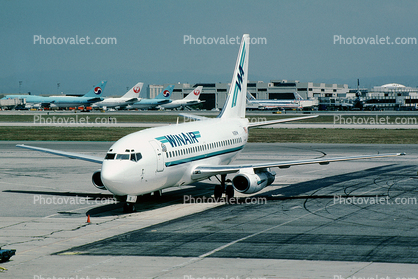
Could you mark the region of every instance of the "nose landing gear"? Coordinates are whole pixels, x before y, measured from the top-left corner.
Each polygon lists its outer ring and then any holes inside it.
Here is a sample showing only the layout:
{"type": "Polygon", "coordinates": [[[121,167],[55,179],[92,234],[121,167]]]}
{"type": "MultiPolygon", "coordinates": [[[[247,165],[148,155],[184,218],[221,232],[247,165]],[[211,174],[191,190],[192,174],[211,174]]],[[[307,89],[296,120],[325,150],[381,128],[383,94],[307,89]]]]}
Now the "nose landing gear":
{"type": "Polygon", "coordinates": [[[126,213],[132,213],[136,211],[135,204],[133,203],[126,202],[125,204],[124,202],[123,208],[123,212],[126,213]]]}
{"type": "MultiPolygon", "coordinates": [[[[135,204],[136,204],[138,197],[138,196],[133,196],[129,195],[126,197],[126,201],[124,203],[123,208],[123,212],[126,213],[131,213],[136,212],[135,204]]],[[[160,199],[162,195],[162,191],[160,190],[147,194],[145,194],[139,197],[140,201],[151,201],[160,199]]]]}

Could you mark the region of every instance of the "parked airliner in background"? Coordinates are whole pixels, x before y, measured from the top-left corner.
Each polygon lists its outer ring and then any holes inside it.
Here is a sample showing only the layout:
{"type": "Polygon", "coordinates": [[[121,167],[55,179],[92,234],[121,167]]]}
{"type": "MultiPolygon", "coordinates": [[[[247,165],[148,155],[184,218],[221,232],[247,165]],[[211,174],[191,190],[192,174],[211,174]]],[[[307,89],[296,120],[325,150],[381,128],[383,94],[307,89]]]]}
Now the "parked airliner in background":
{"type": "Polygon", "coordinates": [[[34,107],[38,108],[45,107],[67,107],[86,106],[104,99],[101,96],[106,85],[107,81],[101,81],[82,97],[64,96],[45,96],[47,97],[32,95],[7,95],[2,99],[12,99],[16,98],[21,99],[26,99],[27,108],[31,108],[34,107]]]}
{"type": "Polygon", "coordinates": [[[198,86],[193,90],[185,97],[183,99],[177,100],[172,100],[172,102],[167,104],[160,105],[158,106],[167,109],[184,108],[184,107],[198,104],[202,102],[199,98],[200,95],[202,90],[203,86],[198,86]]]}
{"type": "Polygon", "coordinates": [[[102,108],[106,110],[108,108],[123,108],[140,100],[139,95],[142,90],[143,84],[142,82],[139,82],[124,95],[122,97],[110,98],[106,98],[102,101],[93,104],[91,108],[102,108]]]}
{"type": "Polygon", "coordinates": [[[275,99],[257,99],[251,94],[247,91],[247,109],[257,109],[261,110],[268,109],[298,109],[311,108],[318,103],[313,100],[306,100],[301,97],[298,93],[294,92],[294,99],[281,99],[283,100],[275,99]]]}
{"type": "Polygon", "coordinates": [[[317,163],[323,165],[332,162],[372,158],[377,158],[403,155],[399,153],[375,155],[312,159],[289,161],[233,165],[229,165],[247,143],[249,128],[290,121],[315,117],[311,116],[251,123],[245,118],[249,51],[249,35],[245,34],[242,39],[234,72],[226,103],[217,118],[196,117],[198,121],[147,129],[127,135],[114,143],[107,152],[105,158],[70,152],[61,151],[24,145],[16,145],[20,147],[50,153],[71,158],[79,159],[101,164],[101,169],[95,172],[92,177],[93,184],[99,189],[111,191],[120,201],[127,201],[124,205],[124,212],[134,211],[134,205],[138,196],[154,192],[158,194],[163,189],[174,186],[182,186],[214,176],[220,175],[222,184],[215,186],[214,197],[219,199],[224,192],[228,201],[234,196],[234,191],[249,194],[255,193],[272,184],[275,178],[275,174],[270,168],[276,167],[287,168],[291,166],[317,163]],[[226,174],[233,174],[232,185],[225,186],[226,174]]]}
{"type": "Polygon", "coordinates": [[[145,109],[151,109],[155,108],[159,105],[171,103],[170,97],[173,91],[174,87],[174,85],[169,85],[158,95],[155,98],[151,99],[142,99],[135,103],[128,106],[127,108],[132,109],[130,108],[145,109]]]}
{"type": "Polygon", "coordinates": [[[15,94],[17,95],[7,95],[2,98],[3,99],[21,99],[22,101],[24,98],[26,103],[25,106],[26,109],[35,108],[49,107],[49,97],[40,96],[36,95],[24,95],[18,94],[20,95],[15,94]]]}
{"type": "Polygon", "coordinates": [[[81,97],[73,96],[51,96],[47,98],[50,98],[49,104],[50,102],[50,107],[66,108],[68,107],[89,106],[94,103],[101,101],[104,99],[102,96],[104,89],[106,85],[107,81],[101,81],[95,86],[87,93],[81,97]]]}

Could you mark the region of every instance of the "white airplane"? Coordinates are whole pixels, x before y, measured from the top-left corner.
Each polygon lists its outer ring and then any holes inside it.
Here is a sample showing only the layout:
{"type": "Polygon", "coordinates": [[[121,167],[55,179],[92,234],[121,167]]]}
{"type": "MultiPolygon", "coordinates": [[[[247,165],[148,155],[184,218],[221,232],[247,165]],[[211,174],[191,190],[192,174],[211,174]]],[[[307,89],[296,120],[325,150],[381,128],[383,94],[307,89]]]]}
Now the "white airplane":
{"type": "Polygon", "coordinates": [[[256,99],[251,93],[247,92],[247,109],[263,109],[261,110],[268,109],[301,109],[311,107],[316,104],[311,100],[306,100],[301,97],[299,93],[294,93],[295,99],[289,100],[284,99],[282,100],[266,100],[256,99]]]}
{"type": "Polygon", "coordinates": [[[221,175],[221,184],[216,186],[214,192],[215,198],[220,198],[224,192],[228,201],[234,197],[234,191],[247,194],[253,194],[272,184],[275,178],[275,174],[270,168],[287,168],[291,166],[310,164],[317,164],[324,165],[332,162],[404,155],[400,153],[343,157],[270,162],[251,164],[229,165],[244,147],[248,139],[248,130],[253,127],[315,117],[311,116],[251,123],[245,118],[248,71],[249,35],[245,34],[242,40],[231,84],[226,102],[220,114],[215,118],[195,117],[198,121],[147,129],[127,135],[115,142],[110,148],[104,158],[76,153],[22,145],[16,146],[72,158],[79,159],[101,164],[101,169],[95,172],[92,177],[93,184],[100,189],[110,191],[118,200],[126,202],[124,206],[124,212],[131,212],[135,210],[134,205],[138,196],[150,193],[160,194],[161,190],[169,187],[187,185],[216,175],[221,175]],[[231,185],[225,186],[226,174],[234,174],[231,185]]]}
{"type": "Polygon", "coordinates": [[[143,86],[143,82],[139,82],[133,87],[124,95],[122,97],[114,98],[106,98],[102,101],[93,104],[92,107],[95,108],[102,108],[104,109],[109,108],[113,108],[117,107],[122,108],[139,101],[139,95],[141,91],[143,86]]]}
{"type": "Polygon", "coordinates": [[[177,100],[172,100],[172,102],[167,104],[160,105],[159,107],[161,107],[165,109],[172,109],[176,108],[189,106],[198,104],[202,102],[199,98],[200,95],[202,90],[203,86],[198,86],[185,97],[183,99],[177,100]]]}

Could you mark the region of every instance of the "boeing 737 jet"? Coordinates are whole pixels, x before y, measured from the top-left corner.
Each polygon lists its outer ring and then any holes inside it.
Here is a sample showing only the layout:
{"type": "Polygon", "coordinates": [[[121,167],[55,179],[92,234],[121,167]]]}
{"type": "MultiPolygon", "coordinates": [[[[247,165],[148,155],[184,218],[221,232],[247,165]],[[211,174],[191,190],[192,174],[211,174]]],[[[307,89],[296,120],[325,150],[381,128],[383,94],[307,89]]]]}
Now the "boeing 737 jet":
{"type": "Polygon", "coordinates": [[[133,104],[128,106],[128,108],[147,109],[152,109],[160,105],[164,104],[171,103],[170,97],[172,93],[174,86],[175,85],[169,85],[158,95],[155,98],[151,99],[142,99],[137,102],[133,104]]]}
{"type": "Polygon", "coordinates": [[[142,90],[143,84],[142,82],[139,82],[124,95],[122,97],[116,98],[106,98],[102,101],[97,102],[92,105],[93,108],[102,108],[104,109],[109,108],[117,108],[115,107],[123,108],[129,105],[139,101],[139,95],[142,90]]]}
{"type": "Polygon", "coordinates": [[[184,107],[198,104],[202,102],[199,98],[200,95],[202,90],[203,86],[198,86],[185,97],[183,99],[177,100],[172,100],[172,102],[167,104],[160,105],[159,107],[161,107],[165,109],[173,109],[181,107],[184,108],[184,107]]]}
{"type": "Polygon", "coordinates": [[[154,192],[159,194],[162,189],[170,187],[187,185],[214,176],[220,176],[221,184],[215,187],[214,196],[218,199],[224,192],[228,201],[234,196],[234,191],[247,194],[253,194],[272,184],[275,179],[275,173],[271,168],[287,168],[292,166],[308,164],[318,164],[323,165],[331,162],[397,156],[402,153],[313,159],[229,165],[244,147],[248,140],[248,133],[250,128],[266,125],[314,117],[310,116],[253,123],[245,118],[249,52],[249,35],[245,34],[242,39],[231,84],[226,102],[220,114],[215,118],[196,117],[197,121],[147,129],[132,133],[116,141],[107,152],[105,158],[76,153],[22,145],[16,146],[67,157],[89,161],[101,165],[101,169],[92,174],[92,182],[97,188],[110,191],[119,200],[124,202],[124,212],[132,212],[138,196],[154,192]],[[233,174],[232,185],[226,185],[226,174],[233,174]]]}

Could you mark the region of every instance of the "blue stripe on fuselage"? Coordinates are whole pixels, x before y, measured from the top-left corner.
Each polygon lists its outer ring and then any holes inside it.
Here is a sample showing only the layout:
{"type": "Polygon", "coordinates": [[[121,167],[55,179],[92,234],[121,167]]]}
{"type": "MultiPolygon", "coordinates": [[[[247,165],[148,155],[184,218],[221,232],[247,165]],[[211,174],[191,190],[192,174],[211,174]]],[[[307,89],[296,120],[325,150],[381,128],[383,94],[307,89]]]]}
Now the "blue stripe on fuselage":
{"type": "Polygon", "coordinates": [[[165,164],[166,167],[169,167],[182,164],[191,162],[216,156],[227,154],[233,152],[239,151],[239,150],[243,149],[244,145],[241,146],[232,148],[224,150],[217,151],[205,154],[194,156],[188,158],[180,159],[175,161],[167,162],[165,164]]]}

